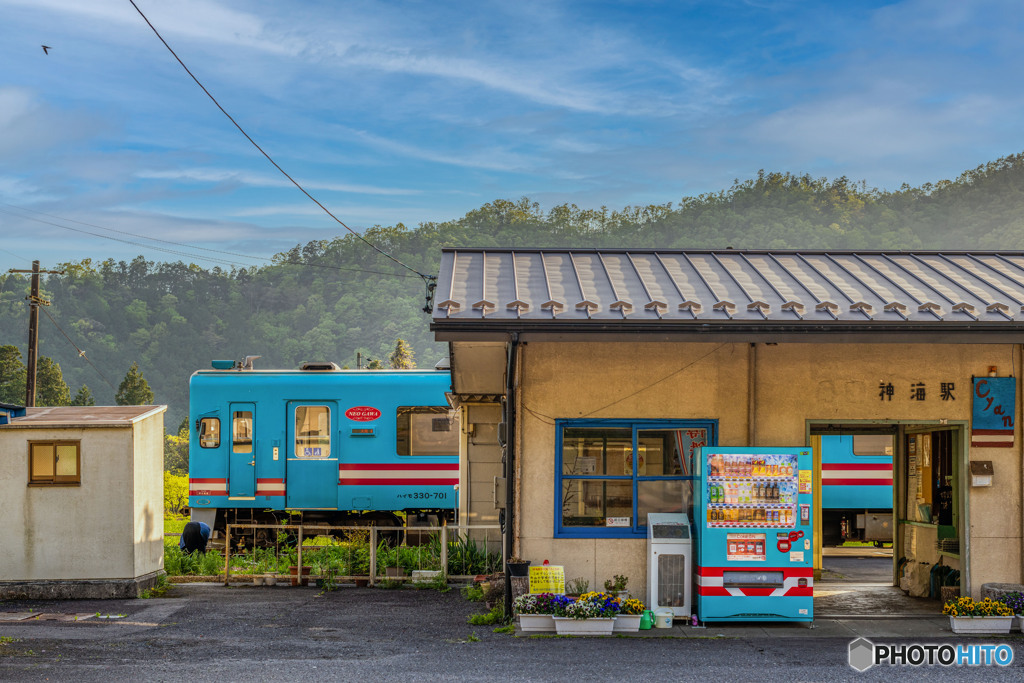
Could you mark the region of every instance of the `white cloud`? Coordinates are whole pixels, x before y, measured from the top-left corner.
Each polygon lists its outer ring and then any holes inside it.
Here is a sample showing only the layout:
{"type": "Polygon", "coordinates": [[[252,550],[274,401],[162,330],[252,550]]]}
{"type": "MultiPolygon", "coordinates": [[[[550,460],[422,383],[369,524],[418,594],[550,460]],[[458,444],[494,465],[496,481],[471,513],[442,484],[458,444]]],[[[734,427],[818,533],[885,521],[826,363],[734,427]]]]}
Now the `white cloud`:
{"type": "MultiPolygon", "coordinates": [[[[148,179],[158,179],[202,183],[235,183],[255,187],[295,188],[293,184],[282,176],[278,177],[257,174],[244,171],[235,171],[206,168],[188,168],[184,169],[162,171],[154,170],[143,170],[136,173],[137,177],[148,179]]],[[[295,178],[306,190],[319,190],[337,192],[377,195],[414,195],[421,194],[422,190],[414,189],[381,187],[368,185],[337,183],[295,178]]]]}

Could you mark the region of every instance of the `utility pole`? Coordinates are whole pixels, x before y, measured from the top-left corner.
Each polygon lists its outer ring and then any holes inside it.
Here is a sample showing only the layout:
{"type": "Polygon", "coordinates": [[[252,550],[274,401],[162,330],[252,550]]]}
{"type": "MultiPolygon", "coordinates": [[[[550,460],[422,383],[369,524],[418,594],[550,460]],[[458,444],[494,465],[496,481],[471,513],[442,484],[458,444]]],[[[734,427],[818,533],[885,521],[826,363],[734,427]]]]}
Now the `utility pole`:
{"type": "Polygon", "coordinates": [[[39,305],[50,306],[50,301],[41,298],[39,294],[40,278],[40,273],[53,274],[63,274],[65,271],[40,271],[40,265],[38,260],[34,260],[32,270],[22,270],[10,269],[8,273],[28,273],[32,274],[30,296],[25,299],[29,301],[30,309],[28,351],[28,361],[26,371],[26,392],[25,407],[35,407],[37,359],[38,355],[38,330],[39,314],[38,309],[39,305]]]}

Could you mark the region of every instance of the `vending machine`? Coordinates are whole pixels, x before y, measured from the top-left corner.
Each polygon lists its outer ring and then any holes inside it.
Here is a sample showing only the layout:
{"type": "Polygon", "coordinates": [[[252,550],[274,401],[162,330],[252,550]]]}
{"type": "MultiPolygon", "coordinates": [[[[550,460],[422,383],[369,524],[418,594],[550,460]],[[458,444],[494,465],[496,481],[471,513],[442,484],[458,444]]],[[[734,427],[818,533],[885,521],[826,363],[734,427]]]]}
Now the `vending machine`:
{"type": "Polygon", "coordinates": [[[698,535],[695,581],[698,617],[703,621],[813,621],[812,456],[809,448],[739,448],[705,447],[696,455],[700,484],[696,493],[694,506],[698,535]]]}

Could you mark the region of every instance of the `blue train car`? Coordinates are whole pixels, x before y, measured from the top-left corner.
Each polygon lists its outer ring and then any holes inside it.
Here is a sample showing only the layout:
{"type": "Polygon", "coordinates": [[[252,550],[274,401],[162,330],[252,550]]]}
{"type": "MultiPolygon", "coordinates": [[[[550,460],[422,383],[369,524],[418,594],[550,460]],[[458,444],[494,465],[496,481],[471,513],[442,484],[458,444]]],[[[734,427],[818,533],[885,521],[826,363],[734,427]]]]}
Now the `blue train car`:
{"type": "Polygon", "coordinates": [[[892,541],[893,470],[894,436],[890,434],[821,435],[821,450],[822,532],[824,545],[838,545],[848,540],[867,540],[879,543],[892,541]],[[867,522],[858,525],[858,515],[863,515],[859,520],[870,522],[872,516],[890,519],[887,532],[874,530],[867,522]]]}
{"type": "Polygon", "coordinates": [[[214,360],[214,369],[195,372],[190,381],[190,438],[189,503],[193,517],[221,530],[228,523],[272,523],[301,512],[302,521],[335,524],[371,521],[387,525],[401,522],[395,512],[430,514],[453,520],[458,504],[459,456],[459,427],[457,414],[449,409],[444,392],[450,390],[450,372],[441,370],[342,370],[332,363],[305,364],[300,370],[253,370],[250,364],[214,360]]]}

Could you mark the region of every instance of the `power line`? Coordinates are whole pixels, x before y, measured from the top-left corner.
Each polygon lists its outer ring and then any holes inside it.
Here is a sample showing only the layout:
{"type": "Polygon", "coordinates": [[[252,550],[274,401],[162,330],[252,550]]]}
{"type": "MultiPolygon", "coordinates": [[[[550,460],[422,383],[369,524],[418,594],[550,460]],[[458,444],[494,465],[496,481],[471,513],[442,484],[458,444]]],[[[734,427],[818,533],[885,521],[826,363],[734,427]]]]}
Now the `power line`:
{"type": "Polygon", "coordinates": [[[279,165],[273,159],[269,154],[262,149],[221,105],[178,56],[133,0],[128,0],[139,14],[182,67],[217,107],[255,148],[283,175],[300,191],[318,206],[329,216],[348,231],[373,249],[397,264],[421,277],[428,285],[428,307],[432,289],[430,285],[437,277],[419,272],[381,249],[345,224],[306,190],[279,165]]]}
{"type": "MultiPolygon", "coordinates": [[[[52,218],[142,239],[192,249],[274,263],[328,269],[346,272],[354,272],[399,277],[416,277],[411,275],[312,263],[274,258],[213,249],[190,244],[160,239],[58,216],[3,202],[4,205],[23,211],[34,213],[52,218]]],[[[222,258],[213,258],[119,238],[76,228],[0,209],[1,213],[84,234],[192,259],[243,267],[252,267],[252,264],[241,263],[222,258]]]]}

